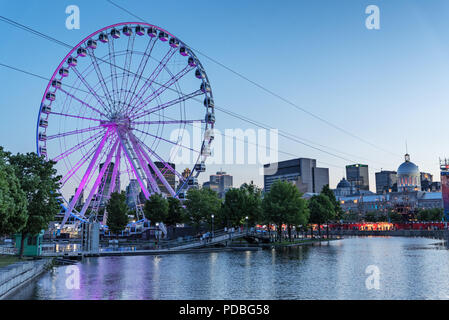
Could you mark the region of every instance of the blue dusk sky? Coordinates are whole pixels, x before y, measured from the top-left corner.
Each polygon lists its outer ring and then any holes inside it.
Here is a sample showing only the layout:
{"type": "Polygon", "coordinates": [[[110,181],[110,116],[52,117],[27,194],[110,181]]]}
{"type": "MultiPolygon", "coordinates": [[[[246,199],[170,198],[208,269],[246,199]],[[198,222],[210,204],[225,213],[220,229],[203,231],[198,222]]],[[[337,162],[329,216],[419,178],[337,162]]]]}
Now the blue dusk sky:
{"type": "MultiPolygon", "coordinates": [[[[421,0],[369,1],[345,0],[273,1],[257,0],[223,1],[152,1],[114,0],[120,5],[151,23],[169,31],[191,46],[333,125],[327,124],[273,96],[216,64],[203,55],[197,54],[208,74],[217,106],[290,133],[308,141],[315,146],[352,161],[370,165],[370,190],[375,191],[374,172],[381,170],[396,170],[403,160],[406,142],[413,162],[423,171],[432,173],[439,180],[439,157],[449,157],[448,125],[446,121],[449,102],[449,2],[445,0],[421,0]],[[376,4],[380,10],[380,30],[368,30],[365,26],[365,7],[376,4]],[[348,134],[332,126],[343,128],[348,134]]],[[[138,20],[104,0],[69,0],[15,1],[0,0],[0,14],[74,46],[87,35],[105,26],[120,22],[138,20]],[[68,30],[65,26],[67,15],[64,11],[69,4],[80,7],[80,30],[68,30]]],[[[13,152],[35,151],[36,116],[47,82],[0,66],[0,105],[2,112],[0,119],[0,145],[13,152]]],[[[0,62],[49,78],[69,50],[63,47],[1,22],[2,40],[0,44],[0,62]]],[[[279,136],[279,150],[301,157],[315,158],[321,167],[329,167],[331,189],[345,175],[344,167],[351,162],[279,136]]],[[[259,165],[223,165],[210,166],[200,182],[221,168],[234,176],[234,186],[252,180],[262,187],[264,178],[259,173],[259,165]]],[[[218,111],[216,127],[222,131],[237,128],[258,130],[254,126],[218,111]]],[[[293,157],[284,153],[279,153],[279,161],[293,157]]]]}

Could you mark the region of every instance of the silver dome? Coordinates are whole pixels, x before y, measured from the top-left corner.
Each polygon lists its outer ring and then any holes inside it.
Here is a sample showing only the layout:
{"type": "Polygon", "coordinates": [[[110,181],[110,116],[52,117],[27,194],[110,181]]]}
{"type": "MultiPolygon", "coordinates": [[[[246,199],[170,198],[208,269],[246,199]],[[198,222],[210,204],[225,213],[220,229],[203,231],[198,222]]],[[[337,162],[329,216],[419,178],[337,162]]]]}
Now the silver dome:
{"type": "Polygon", "coordinates": [[[416,176],[420,174],[418,166],[414,164],[414,163],[410,161],[410,157],[407,153],[405,156],[405,162],[402,163],[399,167],[397,171],[398,176],[399,175],[416,176]]]}

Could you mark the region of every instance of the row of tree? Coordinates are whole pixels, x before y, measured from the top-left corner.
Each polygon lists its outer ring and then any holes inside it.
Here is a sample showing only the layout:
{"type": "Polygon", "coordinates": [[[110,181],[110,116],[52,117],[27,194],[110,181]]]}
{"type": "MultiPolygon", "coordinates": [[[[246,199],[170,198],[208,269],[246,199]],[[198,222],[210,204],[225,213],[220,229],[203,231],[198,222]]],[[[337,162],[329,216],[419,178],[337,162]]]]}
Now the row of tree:
{"type": "Polygon", "coordinates": [[[17,233],[21,234],[20,258],[23,256],[24,239],[28,236],[34,236],[40,233],[43,229],[47,229],[50,222],[54,220],[55,215],[60,211],[60,206],[58,201],[59,195],[58,191],[60,186],[59,182],[61,177],[56,175],[55,163],[51,161],[47,161],[42,157],[38,157],[36,153],[18,154],[14,155],[0,147],[0,235],[8,235],[17,233]]]}
{"type": "MultiPolygon", "coordinates": [[[[252,183],[243,185],[239,188],[230,189],[226,194],[223,202],[215,192],[207,188],[197,189],[189,189],[183,206],[177,198],[165,198],[158,194],[154,194],[145,202],[144,211],[146,218],[154,222],[162,222],[167,225],[173,226],[179,223],[185,223],[199,230],[202,226],[211,229],[213,222],[215,229],[244,225],[253,226],[258,223],[267,225],[286,226],[289,237],[293,228],[303,228],[309,224],[319,224],[319,232],[322,224],[341,219],[342,211],[338,202],[329,187],[325,186],[319,195],[315,195],[308,200],[304,199],[302,195],[294,185],[288,182],[279,180],[272,185],[270,191],[262,195],[262,190],[252,183]]],[[[129,214],[126,204],[125,195],[121,194],[113,194],[107,206],[108,216],[108,225],[111,232],[117,233],[124,229],[127,222],[125,215],[129,214]]],[[[277,228],[279,239],[282,232],[281,228],[277,228]]]]}

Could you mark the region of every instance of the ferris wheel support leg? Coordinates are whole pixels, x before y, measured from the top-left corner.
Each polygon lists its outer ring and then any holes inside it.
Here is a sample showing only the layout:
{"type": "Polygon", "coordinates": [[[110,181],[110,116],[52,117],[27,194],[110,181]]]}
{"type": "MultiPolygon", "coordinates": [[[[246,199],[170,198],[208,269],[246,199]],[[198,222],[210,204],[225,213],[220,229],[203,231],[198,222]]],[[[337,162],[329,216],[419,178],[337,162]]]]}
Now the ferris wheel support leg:
{"type": "Polygon", "coordinates": [[[138,158],[140,164],[141,164],[142,168],[146,175],[152,188],[153,192],[160,193],[161,193],[156,181],[149,169],[142,156],[141,150],[135,140],[133,135],[129,131],[128,135],[130,138],[131,143],[138,158]]]}
{"type": "MultiPolygon", "coordinates": [[[[137,149],[139,150],[151,167],[156,174],[159,179],[163,184],[170,194],[171,196],[175,196],[175,192],[164,176],[153,162],[149,156],[145,152],[143,149],[136,140],[134,136],[130,133],[132,136],[131,140],[135,142],[136,148],[137,149]]],[[[166,165],[164,161],[164,165],[166,165]]]]}
{"type": "Polygon", "coordinates": [[[103,165],[88,196],[88,197],[85,202],[80,213],[80,215],[84,217],[85,213],[87,210],[93,197],[95,194],[99,185],[100,185],[102,179],[112,159],[113,154],[114,154],[117,147],[118,141],[118,139],[114,144],[109,153],[106,160],[103,165]]]}
{"type": "Polygon", "coordinates": [[[77,202],[79,197],[85,186],[87,182],[87,180],[105,144],[108,137],[109,137],[110,129],[108,129],[101,141],[83,177],[80,184],[77,189],[73,198],[64,216],[63,220],[61,224],[61,228],[64,226],[71,214],[77,202]]]}
{"type": "MultiPolygon", "coordinates": [[[[117,173],[118,173],[120,167],[120,163],[121,145],[119,144],[117,148],[115,162],[113,170],[111,185],[108,191],[107,190],[106,200],[108,200],[109,199],[112,192],[115,192],[116,186],[117,173]]],[[[103,222],[102,220],[103,225],[106,225],[107,221],[107,212],[105,209],[103,217],[103,222]]],[[[117,192],[120,192],[120,186],[118,186],[117,192]]]]}
{"type": "Polygon", "coordinates": [[[137,169],[131,156],[130,152],[125,143],[125,139],[122,134],[123,133],[119,133],[120,144],[131,167],[131,169],[135,175],[143,193],[144,193],[146,199],[150,198],[150,194],[140,174],[137,169]]]}

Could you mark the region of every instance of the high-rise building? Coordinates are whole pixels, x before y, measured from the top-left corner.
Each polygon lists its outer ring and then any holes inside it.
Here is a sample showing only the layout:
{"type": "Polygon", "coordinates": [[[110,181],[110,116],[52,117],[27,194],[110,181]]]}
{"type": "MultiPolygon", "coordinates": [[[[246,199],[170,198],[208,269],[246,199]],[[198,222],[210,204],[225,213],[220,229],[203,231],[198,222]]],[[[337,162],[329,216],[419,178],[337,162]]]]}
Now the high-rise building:
{"type": "Polygon", "coordinates": [[[138,202],[138,197],[141,190],[140,186],[137,180],[138,179],[131,179],[128,186],[126,188],[126,201],[129,208],[134,209],[135,209],[139,201],[138,202]]]}
{"type": "Polygon", "coordinates": [[[359,191],[360,190],[369,190],[369,180],[368,165],[360,164],[353,164],[351,165],[347,165],[346,168],[346,178],[349,183],[354,186],[355,190],[359,191]]]}
{"type": "Polygon", "coordinates": [[[420,175],[421,189],[423,191],[431,191],[432,187],[433,179],[433,175],[429,173],[421,172],[420,171],[420,175]]]}
{"type": "MultiPolygon", "coordinates": [[[[102,199],[98,199],[100,202],[100,206],[105,206],[105,205],[108,200],[105,196],[113,192],[120,192],[120,176],[118,173],[116,176],[116,180],[114,188],[114,190],[110,190],[111,186],[114,164],[113,162],[110,162],[101,180],[97,193],[104,195],[100,198],[102,199]]],[[[105,163],[101,163],[99,167],[100,172],[101,171],[105,163]]]]}
{"type": "Polygon", "coordinates": [[[383,170],[375,173],[376,187],[376,193],[379,194],[383,193],[396,192],[397,190],[397,172],[395,171],[389,171],[383,170]]]}
{"type": "MultiPolygon", "coordinates": [[[[177,189],[176,188],[176,182],[175,175],[172,170],[167,169],[164,163],[162,162],[157,161],[153,164],[157,167],[173,190],[177,189]]],[[[150,165],[149,168],[151,173],[155,178],[157,182],[159,188],[161,192],[169,196],[171,195],[165,186],[159,178],[158,178],[153,169],[152,169],[150,165]]],[[[175,164],[173,163],[168,163],[168,165],[175,169],[175,164]]]]}
{"type": "Polygon", "coordinates": [[[217,192],[220,198],[224,198],[225,195],[227,191],[231,188],[232,188],[233,182],[233,177],[225,172],[221,171],[219,171],[214,175],[210,175],[210,179],[209,182],[204,183],[203,186],[205,188],[209,188],[217,192]]]}
{"type": "MultiPolygon", "coordinates": [[[[84,203],[84,190],[82,190],[80,194],[74,207],[77,208],[82,207],[82,206],[84,203]]],[[[69,200],[70,204],[72,200],[74,196],[74,195],[72,195],[69,200]]],[[[78,189],[79,188],[75,188],[75,195],[76,193],[78,189]]]]}
{"type": "Polygon", "coordinates": [[[269,164],[264,164],[264,191],[269,192],[272,184],[277,180],[285,180],[294,183],[298,188],[300,192],[304,193],[308,192],[313,193],[318,193],[322,191],[323,186],[329,184],[329,168],[320,168],[316,167],[316,159],[298,158],[269,164]],[[273,174],[273,168],[277,168],[275,172],[273,174]]]}

